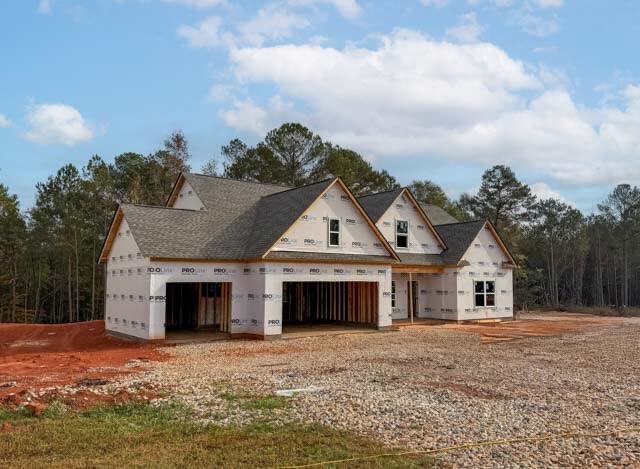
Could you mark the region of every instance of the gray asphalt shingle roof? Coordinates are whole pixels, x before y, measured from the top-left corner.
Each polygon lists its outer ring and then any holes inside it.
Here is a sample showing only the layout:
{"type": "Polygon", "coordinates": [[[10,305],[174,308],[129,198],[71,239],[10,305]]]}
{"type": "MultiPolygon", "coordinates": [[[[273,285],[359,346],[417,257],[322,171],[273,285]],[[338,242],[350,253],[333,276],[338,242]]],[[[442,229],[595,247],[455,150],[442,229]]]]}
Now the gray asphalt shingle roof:
{"type": "Polygon", "coordinates": [[[458,223],[459,221],[439,206],[427,204],[420,204],[422,208],[433,225],[443,225],[447,224],[458,223]]]}
{"type": "Polygon", "coordinates": [[[434,226],[447,245],[447,250],[440,254],[444,264],[449,265],[453,265],[458,263],[485,224],[484,220],[478,220],[467,222],[461,222],[434,226]]]}
{"type": "Polygon", "coordinates": [[[273,194],[262,198],[246,215],[253,220],[247,220],[250,224],[250,229],[245,243],[246,249],[244,258],[253,258],[262,256],[285,232],[324,191],[334,181],[331,179],[273,194]]]}
{"type": "Polygon", "coordinates": [[[386,212],[389,207],[396,199],[405,188],[399,188],[393,190],[367,195],[359,197],[358,200],[374,223],[377,223],[382,215],[386,212]]]}
{"type": "MultiPolygon", "coordinates": [[[[233,260],[257,259],[264,255],[269,249],[304,212],[335,180],[330,179],[296,188],[257,183],[185,173],[185,177],[207,209],[200,211],[127,204],[122,204],[121,208],[142,254],[147,257],[166,258],[187,258],[233,260]]],[[[377,260],[383,259],[392,260],[392,256],[372,256],[377,260]]],[[[348,255],[339,254],[337,258],[347,259],[348,255]]]]}
{"type": "MultiPolygon", "coordinates": [[[[128,204],[122,204],[121,209],[142,254],[146,257],[182,259],[192,259],[247,260],[260,258],[332,183],[331,179],[293,189],[287,187],[185,173],[185,177],[207,209],[200,211],[128,204]]],[[[434,216],[434,227],[447,245],[447,249],[440,255],[398,253],[402,263],[414,265],[453,265],[460,260],[482,227],[485,221],[460,223],[441,209],[435,210],[428,205],[422,207],[429,217],[434,216]]],[[[398,263],[390,256],[377,256],[274,251],[268,255],[267,259],[280,260],[356,261],[398,263]]],[[[375,223],[403,190],[398,189],[359,198],[360,202],[375,223]]]]}

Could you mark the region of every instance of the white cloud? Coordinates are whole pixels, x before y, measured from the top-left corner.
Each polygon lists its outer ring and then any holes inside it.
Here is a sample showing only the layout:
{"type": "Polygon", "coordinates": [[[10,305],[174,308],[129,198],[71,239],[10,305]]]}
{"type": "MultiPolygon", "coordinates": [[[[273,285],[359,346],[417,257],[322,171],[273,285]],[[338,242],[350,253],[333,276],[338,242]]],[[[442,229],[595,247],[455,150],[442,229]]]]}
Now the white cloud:
{"type": "Polygon", "coordinates": [[[223,19],[218,16],[211,16],[204,18],[197,26],[181,25],[177,30],[178,36],[185,38],[191,47],[198,48],[205,48],[251,46],[261,46],[265,43],[277,41],[292,36],[295,30],[307,28],[310,24],[307,19],[299,15],[292,13],[279,5],[269,5],[257,12],[254,17],[245,22],[235,25],[235,32],[223,27],[223,19]]]}
{"type": "Polygon", "coordinates": [[[221,111],[220,115],[227,124],[234,128],[241,128],[259,135],[264,135],[267,130],[266,124],[267,116],[267,111],[249,100],[234,101],[232,108],[221,111]]]}
{"type": "Polygon", "coordinates": [[[546,17],[538,16],[529,9],[518,12],[514,14],[512,21],[516,24],[526,33],[538,37],[545,37],[555,33],[559,30],[559,23],[556,17],[546,17]]]}
{"type": "Polygon", "coordinates": [[[456,41],[464,43],[470,43],[477,42],[480,35],[483,31],[484,27],[478,23],[475,11],[467,14],[462,15],[457,25],[446,30],[446,36],[456,41]]]}
{"type": "Polygon", "coordinates": [[[11,122],[5,115],[1,114],[0,115],[0,128],[7,128],[11,126],[12,124],[11,122]]]}
{"type": "Polygon", "coordinates": [[[362,9],[357,0],[288,0],[288,4],[291,6],[312,6],[320,4],[327,4],[333,6],[338,12],[342,16],[349,19],[355,19],[359,17],[362,11],[362,9]]]}
{"type": "Polygon", "coordinates": [[[305,18],[299,15],[290,12],[280,6],[270,5],[258,11],[255,17],[248,21],[238,26],[238,33],[243,44],[254,45],[261,45],[268,40],[272,41],[290,37],[296,29],[304,29],[310,25],[309,21],[305,18]]]}
{"type": "Polygon", "coordinates": [[[205,9],[219,6],[227,4],[226,0],[162,0],[166,3],[170,4],[174,4],[188,7],[200,9],[205,9]]]}
{"type": "Polygon", "coordinates": [[[488,166],[498,163],[530,168],[568,184],[610,183],[640,177],[640,132],[640,86],[630,86],[619,96],[624,105],[619,107],[589,108],[576,104],[560,80],[550,80],[548,71],[525,65],[494,45],[486,43],[458,44],[436,41],[413,31],[399,30],[381,38],[378,44],[369,48],[350,45],[340,49],[315,45],[286,45],[234,49],[230,53],[233,76],[230,81],[244,87],[271,85],[278,91],[269,102],[234,100],[220,116],[231,127],[251,131],[259,135],[289,119],[300,120],[331,141],[356,149],[368,156],[430,158],[488,166]]]}
{"type": "Polygon", "coordinates": [[[333,5],[343,17],[354,19],[358,17],[361,13],[362,9],[361,8],[356,0],[324,0],[324,2],[333,5]]]}
{"type": "Polygon", "coordinates": [[[38,12],[42,14],[47,14],[51,12],[52,2],[52,0],[40,0],[38,6],[38,12]]]}
{"type": "Polygon", "coordinates": [[[191,47],[198,48],[212,48],[224,46],[230,46],[235,40],[232,34],[221,30],[222,18],[215,16],[210,16],[203,19],[197,26],[181,25],[177,30],[178,36],[185,38],[191,47]]]}
{"type": "Polygon", "coordinates": [[[468,5],[476,6],[480,4],[484,1],[496,7],[503,8],[512,6],[514,2],[514,0],[467,0],[468,5]]]}
{"type": "Polygon", "coordinates": [[[541,200],[550,199],[555,199],[574,207],[577,205],[574,202],[570,201],[565,198],[557,191],[551,188],[547,183],[543,182],[538,182],[530,185],[531,191],[533,194],[541,200]]]}
{"type": "Polygon", "coordinates": [[[54,143],[69,145],[73,145],[90,140],[95,136],[95,132],[90,124],[84,119],[79,111],[72,106],[61,104],[41,104],[33,107],[25,118],[31,127],[25,135],[27,139],[41,144],[54,143]]]}
{"type": "Polygon", "coordinates": [[[420,0],[420,4],[421,3],[426,6],[432,6],[441,7],[446,6],[449,2],[449,0],[420,0]]]}
{"type": "Polygon", "coordinates": [[[558,8],[564,5],[564,0],[534,0],[534,3],[538,6],[542,8],[558,8]]]}

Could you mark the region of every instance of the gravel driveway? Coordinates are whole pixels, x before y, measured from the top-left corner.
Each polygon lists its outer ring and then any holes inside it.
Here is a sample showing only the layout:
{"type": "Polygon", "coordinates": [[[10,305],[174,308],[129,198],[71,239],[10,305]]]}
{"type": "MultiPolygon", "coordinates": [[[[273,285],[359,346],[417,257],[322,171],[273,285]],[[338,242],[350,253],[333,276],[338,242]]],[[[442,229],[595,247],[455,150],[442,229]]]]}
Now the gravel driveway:
{"type": "MultiPolygon", "coordinates": [[[[167,389],[194,407],[201,418],[225,424],[263,418],[279,421],[311,420],[374,437],[389,445],[423,450],[474,441],[577,431],[594,432],[640,426],[640,320],[636,319],[603,319],[601,324],[551,337],[535,337],[490,344],[481,343],[479,335],[453,327],[424,327],[384,333],[342,335],[267,342],[219,342],[166,348],[176,360],[155,365],[151,371],[135,380],[167,389]],[[247,405],[248,396],[273,396],[278,389],[312,388],[287,399],[285,406],[247,405]]],[[[542,443],[527,443],[462,450],[438,455],[438,465],[472,467],[535,467],[596,465],[635,466],[640,464],[640,433],[618,434],[614,436],[583,439],[560,439],[542,443]]]]}

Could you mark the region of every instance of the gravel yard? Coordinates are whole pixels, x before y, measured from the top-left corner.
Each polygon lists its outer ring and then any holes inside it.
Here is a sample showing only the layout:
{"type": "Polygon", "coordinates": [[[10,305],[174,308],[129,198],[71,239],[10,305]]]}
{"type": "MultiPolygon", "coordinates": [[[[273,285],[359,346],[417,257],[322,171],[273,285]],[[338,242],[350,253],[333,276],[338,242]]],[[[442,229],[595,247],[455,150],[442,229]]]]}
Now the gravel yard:
{"type": "MultiPolygon", "coordinates": [[[[397,332],[337,335],[270,342],[218,342],[164,348],[175,360],[154,364],[149,372],[127,379],[124,384],[169,389],[169,397],[178,397],[195,408],[200,418],[224,424],[260,419],[279,421],[311,420],[376,438],[389,446],[429,449],[475,441],[570,432],[597,432],[640,426],[640,320],[557,315],[541,321],[561,320],[576,325],[556,335],[486,343],[470,326],[436,326],[404,329],[397,332]],[[288,398],[272,398],[278,390],[312,388],[288,398]]],[[[438,464],[449,466],[538,467],[599,465],[634,466],[640,464],[640,433],[621,433],[610,437],[567,439],[460,450],[437,455],[438,464]]],[[[527,316],[523,323],[542,320],[527,316]]]]}

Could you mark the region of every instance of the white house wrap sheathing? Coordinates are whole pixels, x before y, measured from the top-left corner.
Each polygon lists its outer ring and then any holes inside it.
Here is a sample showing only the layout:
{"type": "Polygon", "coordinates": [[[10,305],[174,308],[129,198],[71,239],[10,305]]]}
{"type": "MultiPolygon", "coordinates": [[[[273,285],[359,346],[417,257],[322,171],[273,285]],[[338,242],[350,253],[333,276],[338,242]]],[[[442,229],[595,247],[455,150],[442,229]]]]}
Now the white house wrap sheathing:
{"type": "Polygon", "coordinates": [[[149,327],[144,329],[132,326],[129,322],[123,325],[122,320],[129,317],[129,311],[114,309],[113,314],[118,321],[107,322],[107,329],[147,339],[164,339],[165,308],[166,304],[166,284],[170,282],[232,282],[231,334],[250,334],[258,336],[276,336],[282,334],[282,282],[338,282],[357,281],[377,282],[379,298],[378,327],[386,327],[391,325],[391,269],[385,266],[363,265],[351,266],[328,264],[292,264],[280,263],[224,264],[206,263],[150,262],[142,276],[146,290],[143,301],[135,303],[139,310],[138,315],[149,327]],[[121,310],[122,317],[117,316],[121,310]]]}
{"type": "MultiPolygon", "coordinates": [[[[377,284],[378,308],[370,317],[377,315],[377,327],[390,327],[393,319],[408,319],[408,280],[416,282],[417,305],[413,317],[458,320],[513,317],[512,259],[504,252],[499,241],[485,225],[469,246],[457,267],[459,247],[444,264],[443,246],[408,194],[402,193],[389,205],[376,223],[379,233],[339,183],[334,183],[305,210],[283,233],[263,258],[240,257],[241,261],[187,260],[153,260],[143,257],[124,216],[117,218],[112,230],[118,229],[102,261],[106,260],[106,328],[110,331],[146,339],[161,339],[165,337],[167,283],[231,283],[231,317],[229,327],[231,334],[246,334],[263,337],[278,336],[283,332],[283,282],[372,282],[377,284]],[[495,307],[474,307],[474,280],[495,281],[495,307]],[[396,224],[397,220],[408,221],[408,248],[396,247],[396,224]],[[340,219],[340,240],[338,246],[329,246],[329,220],[340,219]],[[305,256],[289,261],[276,262],[267,257],[271,251],[285,258],[284,252],[304,252],[305,256]],[[401,255],[407,253],[405,264],[397,264],[389,255],[391,250],[379,234],[401,255]],[[392,278],[395,282],[395,307],[392,307],[392,278]],[[400,272],[392,273],[392,263],[400,272]],[[368,264],[379,259],[381,264],[368,264]],[[414,274],[404,273],[415,268],[414,274]],[[319,254],[316,262],[313,253],[319,254]]],[[[193,187],[185,178],[171,206],[175,209],[199,211],[206,209],[193,187]]],[[[211,211],[216,211],[215,202],[209,201],[211,211]]],[[[475,233],[467,231],[469,238],[475,233]]],[[[294,198],[300,193],[292,192],[294,198]]]]}
{"type": "MultiPolygon", "coordinates": [[[[428,318],[450,320],[468,320],[513,317],[513,288],[512,269],[501,267],[508,259],[491,232],[484,227],[461,259],[468,262],[469,266],[446,269],[441,273],[412,273],[412,280],[418,282],[418,307],[414,314],[414,318],[428,318]],[[496,307],[474,307],[474,281],[491,280],[495,281],[496,307]]],[[[409,317],[408,302],[408,288],[409,274],[393,273],[393,279],[396,283],[396,306],[393,310],[393,319],[405,319],[409,317]]]]}
{"type": "Polygon", "coordinates": [[[315,201],[301,217],[280,239],[273,248],[274,251],[326,252],[344,254],[359,254],[387,256],[388,252],[348,195],[343,191],[341,187],[335,184],[319,199],[315,201]],[[341,237],[339,246],[328,246],[328,218],[338,218],[341,222],[341,237]]]}
{"type": "Polygon", "coordinates": [[[425,221],[413,204],[408,198],[401,194],[375,224],[394,249],[399,253],[439,254],[442,250],[437,239],[427,225],[425,221]],[[408,248],[398,248],[396,245],[396,220],[408,221],[408,248]]]}
{"type": "Polygon", "coordinates": [[[150,294],[149,259],[142,257],[127,223],[123,218],[112,246],[106,268],[106,286],[105,290],[106,312],[105,322],[107,330],[127,334],[146,339],[153,338],[158,334],[156,327],[150,320],[149,311],[150,294]]]}
{"type": "Polygon", "coordinates": [[[178,209],[199,210],[204,209],[204,205],[189,182],[185,180],[180,191],[172,205],[172,207],[178,209]]]}

